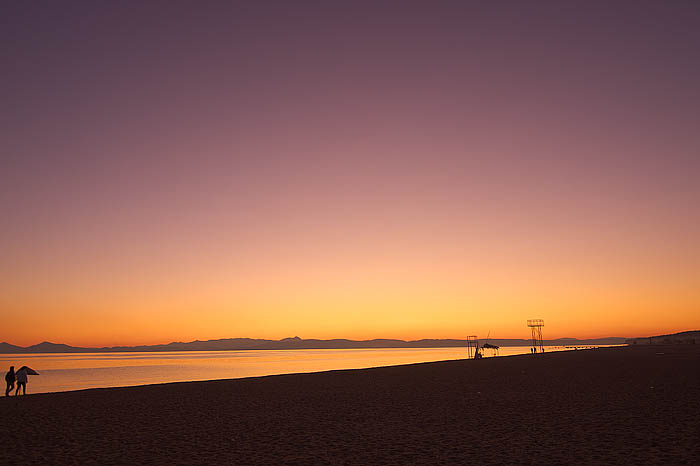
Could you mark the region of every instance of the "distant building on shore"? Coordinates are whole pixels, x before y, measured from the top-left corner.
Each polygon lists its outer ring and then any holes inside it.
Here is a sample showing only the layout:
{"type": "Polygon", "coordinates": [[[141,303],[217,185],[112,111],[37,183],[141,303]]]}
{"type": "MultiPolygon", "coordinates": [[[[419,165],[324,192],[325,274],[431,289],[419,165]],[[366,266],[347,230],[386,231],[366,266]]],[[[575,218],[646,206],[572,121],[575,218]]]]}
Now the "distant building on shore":
{"type": "Polygon", "coordinates": [[[672,334],[647,337],[630,338],[625,341],[629,345],[654,345],[677,344],[700,344],[700,330],[696,330],[694,331],[688,331],[672,334]]]}

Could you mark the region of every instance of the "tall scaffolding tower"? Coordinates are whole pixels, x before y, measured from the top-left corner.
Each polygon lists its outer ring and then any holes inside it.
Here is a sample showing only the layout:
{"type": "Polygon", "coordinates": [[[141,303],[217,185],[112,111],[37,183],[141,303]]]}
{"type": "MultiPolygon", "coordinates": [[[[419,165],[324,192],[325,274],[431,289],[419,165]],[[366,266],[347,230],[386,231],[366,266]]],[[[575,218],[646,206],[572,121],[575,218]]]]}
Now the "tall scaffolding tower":
{"type": "Polygon", "coordinates": [[[478,338],[476,335],[471,335],[466,337],[467,359],[477,359],[481,356],[479,347],[478,338]]]}
{"type": "Polygon", "coordinates": [[[543,354],[543,345],[542,328],[544,325],[544,319],[531,319],[527,320],[527,324],[531,329],[531,337],[532,341],[533,353],[537,352],[539,346],[539,352],[543,354]]]}

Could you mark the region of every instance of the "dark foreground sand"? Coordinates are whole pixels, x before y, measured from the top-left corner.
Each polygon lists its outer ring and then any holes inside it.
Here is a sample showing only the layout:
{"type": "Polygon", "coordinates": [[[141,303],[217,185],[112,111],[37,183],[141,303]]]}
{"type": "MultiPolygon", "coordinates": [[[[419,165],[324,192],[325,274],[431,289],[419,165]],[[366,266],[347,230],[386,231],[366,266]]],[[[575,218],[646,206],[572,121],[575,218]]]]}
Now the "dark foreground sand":
{"type": "Polygon", "coordinates": [[[540,355],[526,355],[474,361],[452,361],[372,369],[82,391],[0,399],[0,408],[5,430],[0,436],[0,464],[93,464],[97,465],[188,464],[395,464],[596,464],[663,465],[700,464],[700,345],[644,347],[611,348],[540,355]]]}

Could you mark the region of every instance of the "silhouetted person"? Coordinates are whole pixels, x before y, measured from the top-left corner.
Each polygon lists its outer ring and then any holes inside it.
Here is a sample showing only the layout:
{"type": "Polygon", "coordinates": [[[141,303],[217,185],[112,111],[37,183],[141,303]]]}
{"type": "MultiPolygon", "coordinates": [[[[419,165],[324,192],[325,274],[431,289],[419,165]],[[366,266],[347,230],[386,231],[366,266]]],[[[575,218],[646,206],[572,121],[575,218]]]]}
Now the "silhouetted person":
{"type": "Polygon", "coordinates": [[[10,392],[14,389],[15,381],[16,376],[14,370],[14,366],[11,366],[9,370],[6,374],[5,376],[5,380],[7,385],[6,390],[6,396],[10,396],[10,392]]]}
{"type": "Polygon", "coordinates": [[[17,386],[15,394],[16,395],[20,394],[19,393],[21,387],[24,395],[26,395],[26,387],[28,376],[25,368],[21,368],[16,374],[16,378],[17,386]]]}

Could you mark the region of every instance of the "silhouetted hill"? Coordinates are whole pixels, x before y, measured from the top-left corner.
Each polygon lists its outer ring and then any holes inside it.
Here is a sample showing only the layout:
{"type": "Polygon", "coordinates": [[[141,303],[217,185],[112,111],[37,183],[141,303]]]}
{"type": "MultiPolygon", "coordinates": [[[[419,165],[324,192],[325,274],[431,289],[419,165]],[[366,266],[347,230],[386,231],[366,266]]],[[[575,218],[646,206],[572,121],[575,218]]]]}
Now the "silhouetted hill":
{"type": "Polygon", "coordinates": [[[700,330],[693,330],[691,331],[686,331],[673,334],[645,337],[631,338],[626,340],[627,345],[648,344],[693,344],[700,343],[700,330]]]}
{"type": "MultiPolygon", "coordinates": [[[[22,347],[5,343],[0,343],[0,354],[25,353],[64,353],[97,352],[155,352],[180,351],[259,350],[310,349],[392,348],[424,348],[461,347],[465,346],[465,341],[460,339],[424,339],[412,341],[393,339],[354,340],[342,339],[321,340],[317,339],[302,339],[298,337],[275,340],[238,338],[185,342],[175,342],[157,345],[123,346],[96,348],[74,347],[68,345],[45,342],[27,347],[22,347]]],[[[569,338],[542,341],[547,346],[602,345],[624,344],[626,339],[621,337],[580,340],[569,338]]],[[[500,346],[529,346],[531,341],[524,339],[488,339],[489,343],[500,346]]]]}
{"type": "Polygon", "coordinates": [[[0,342],[0,353],[15,353],[19,352],[24,351],[24,348],[4,342],[0,342]]]}
{"type": "Polygon", "coordinates": [[[35,345],[30,346],[25,349],[29,352],[38,353],[54,353],[61,352],[59,353],[70,352],[76,352],[76,350],[81,350],[81,348],[74,347],[64,344],[58,344],[50,342],[45,341],[35,345]]]}

